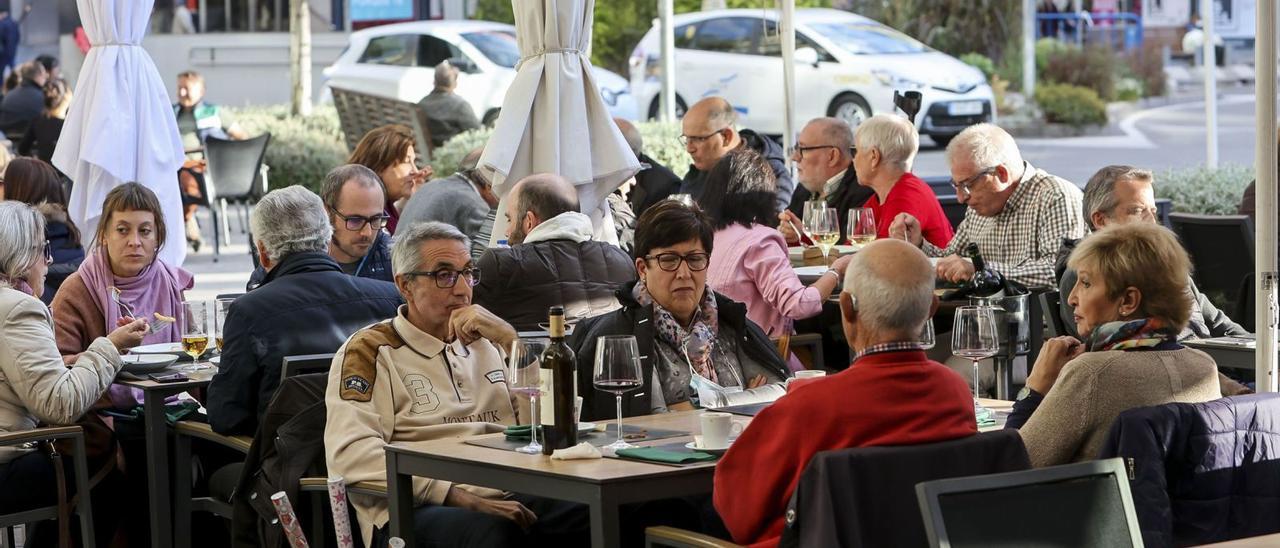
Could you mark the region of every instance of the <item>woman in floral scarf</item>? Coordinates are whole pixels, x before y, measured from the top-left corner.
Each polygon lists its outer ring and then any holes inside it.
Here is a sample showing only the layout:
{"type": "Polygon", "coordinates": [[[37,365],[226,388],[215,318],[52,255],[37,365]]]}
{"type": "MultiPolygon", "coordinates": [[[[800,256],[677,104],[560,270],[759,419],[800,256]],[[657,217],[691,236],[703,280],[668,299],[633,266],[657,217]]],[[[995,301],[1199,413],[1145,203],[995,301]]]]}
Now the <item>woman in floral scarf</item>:
{"type": "Polygon", "coordinates": [[[1186,285],[1189,278],[1189,258],[1174,235],[1162,226],[1146,223],[1130,223],[1106,227],[1085,239],[1071,255],[1067,265],[1079,274],[1068,300],[1075,309],[1075,324],[1084,341],[1069,337],[1052,338],[1042,348],[1006,427],[1019,428],[1034,466],[1047,466],[1096,458],[1116,417],[1125,410],[1174,402],[1203,402],[1221,397],[1215,362],[1205,353],[1179,345],[1176,337],[1188,321],[1191,305],[1186,285]]]}

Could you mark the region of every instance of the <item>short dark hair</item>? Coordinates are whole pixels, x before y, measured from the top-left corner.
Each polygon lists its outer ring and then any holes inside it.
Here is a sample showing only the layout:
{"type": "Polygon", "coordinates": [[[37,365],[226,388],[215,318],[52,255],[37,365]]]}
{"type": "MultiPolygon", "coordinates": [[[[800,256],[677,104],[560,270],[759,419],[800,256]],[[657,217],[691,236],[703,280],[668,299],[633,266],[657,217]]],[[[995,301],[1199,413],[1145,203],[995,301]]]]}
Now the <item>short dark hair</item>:
{"type": "Polygon", "coordinates": [[[776,178],[768,162],[755,150],[745,147],[741,147],[731,151],[719,160],[708,173],[705,188],[702,195],[701,204],[717,231],[736,223],[748,227],[755,223],[774,228],[778,223],[776,207],[776,178]]]}
{"type": "Polygon", "coordinates": [[[105,235],[110,226],[111,218],[114,213],[122,211],[147,211],[152,213],[154,217],[157,242],[157,249],[163,248],[166,240],[166,228],[163,210],[155,193],[148,188],[136,182],[129,182],[118,186],[109,191],[105,199],[94,239],[95,244],[101,244],[105,242],[105,235]]]}
{"type": "Polygon", "coordinates": [[[634,250],[635,258],[645,257],[655,248],[670,246],[695,239],[699,240],[707,254],[712,251],[714,235],[712,222],[698,206],[687,206],[680,202],[672,200],[664,200],[646,210],[637,221],[634,250]]]}
{"type": "Polygon", "coordinates": [[[338,208],[338,201],[342,190],[348,182],[355,181],[363,188],[377,187],[383,194],[383,198],[385,202],[386,192],[385,185],[378,175],[368,168],[359,164],[344,164],[329,171],[324,178],[319,195],[327,208],[334,209],[338,208]]]}
{"type": "Polygon", "coordinates": [[[35,60],[43,66],[50,74],[54,69],[60,67],[60,60],[55,56],[47,54],[38,55],[35,60]]]}
{"type": "Polygon", "coordinates": [[[12,160],[4,170],[4,181],[5,199],[23,202],[35,206],[45,203],[67,206],[68,200],[56,170],[49,164],[39,159],[26,157],[20,157],[12,160]]]}
{"type": "Polygon", "coordinates": [[[544,222],[563,213],[580,211],[580,204],[577,198],[576,190],[570,187],[567,195],[560,186],[567,184],[555,179],[535,175],[523,181],[520,190],[516,209],[518,213],[518,219],[524,217],[526,212],[532,211],[540,220],[544,222]]]}

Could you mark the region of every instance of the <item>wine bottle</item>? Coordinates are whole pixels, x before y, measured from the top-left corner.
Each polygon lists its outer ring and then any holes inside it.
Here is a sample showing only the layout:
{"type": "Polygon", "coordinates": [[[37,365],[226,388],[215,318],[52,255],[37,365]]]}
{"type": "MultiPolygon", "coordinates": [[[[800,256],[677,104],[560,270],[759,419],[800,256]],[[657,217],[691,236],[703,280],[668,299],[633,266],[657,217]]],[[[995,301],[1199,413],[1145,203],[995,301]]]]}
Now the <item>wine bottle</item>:
{"type": "Polygon", "coordinates": [[[577,444],[577,419],[575,410],[576,394],[576,358],[574,352],[565,342],[565,325],[564,310],[562,306],[552,306],[549,312],[549,334],[551,341],[540,360],[540,383],[542,387],[540,419],[544,439],[542,453],[549,455],[555,450],[571,447],[577,444]]]}
{"type": "Polygon", "coordinates": [[[972,261],[974,268],[974,274],[970,281],[969,287],[971,296],[978,297],[990,297],[1004,290],[1004,281],[1002,276],[987,266],[979,251],[977,244],[972,242],[966,246],[966,252],[972,261]]]}

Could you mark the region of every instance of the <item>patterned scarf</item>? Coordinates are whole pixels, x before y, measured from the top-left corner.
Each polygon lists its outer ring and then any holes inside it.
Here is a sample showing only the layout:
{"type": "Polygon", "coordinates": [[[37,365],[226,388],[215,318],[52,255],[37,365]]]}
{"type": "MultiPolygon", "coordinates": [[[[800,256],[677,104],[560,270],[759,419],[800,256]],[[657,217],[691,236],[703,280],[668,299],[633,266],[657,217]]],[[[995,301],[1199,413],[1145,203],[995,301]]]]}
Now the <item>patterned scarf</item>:
{"type": "Polygon", "coordinates": [[[690,364],[698,374],[715,383],[719,383],[715,369],[711,364],[710,356],[718,330],[718,310],[712,289],[708,286],[704,288],[703,296],[698,308],[694,315],[692,326],[689,330],[684,329],[671,313],[654,301],[647,288],[646,283],[642,280],[636,284],[632,295],[640,305],[645,306],[652,305],[655,329],[659,339],[677,349],[683,349],[690,364]]]}
{"type": "Polygon", "coordinates": [[[1166,342],[1175,341],[1177,336],[1177,331],[1165,325],[1163,321],[1153,318],[1144,318],[1128,321],[1114,321],[1103,324],[1095,328],[1087,339],[1085,344],[1089,351],[1123,350],[1154,347],[1166,342]]]}

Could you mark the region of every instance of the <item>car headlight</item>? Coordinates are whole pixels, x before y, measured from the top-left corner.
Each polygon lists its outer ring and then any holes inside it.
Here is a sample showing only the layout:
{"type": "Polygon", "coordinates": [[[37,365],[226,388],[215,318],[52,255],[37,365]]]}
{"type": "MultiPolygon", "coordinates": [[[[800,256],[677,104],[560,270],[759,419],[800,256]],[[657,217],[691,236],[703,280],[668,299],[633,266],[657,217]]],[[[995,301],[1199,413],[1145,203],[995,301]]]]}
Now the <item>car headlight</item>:
{"type": "Polygon", "coordinates": [[[872,75],[876,77],[883,85],[896,89],[905,88],[910,88],[917,89],[927,87],[924,83],[916,80],[910,79],[886,70],[872,70],[872,75]]]}

